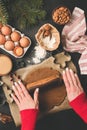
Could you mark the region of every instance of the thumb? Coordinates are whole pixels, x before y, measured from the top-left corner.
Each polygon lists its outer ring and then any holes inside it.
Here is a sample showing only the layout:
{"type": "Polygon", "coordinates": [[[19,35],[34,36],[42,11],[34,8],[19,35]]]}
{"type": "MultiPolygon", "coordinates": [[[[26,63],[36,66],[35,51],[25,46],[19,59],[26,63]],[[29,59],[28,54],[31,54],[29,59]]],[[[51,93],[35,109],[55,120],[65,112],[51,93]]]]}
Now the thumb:
{"type": "Polygon", "coordinates": [[[37,110],[39,106],[38,95],[39,97],[39,88],[36,88],[35,92],[34,93],[34,100],[37,110]]]}

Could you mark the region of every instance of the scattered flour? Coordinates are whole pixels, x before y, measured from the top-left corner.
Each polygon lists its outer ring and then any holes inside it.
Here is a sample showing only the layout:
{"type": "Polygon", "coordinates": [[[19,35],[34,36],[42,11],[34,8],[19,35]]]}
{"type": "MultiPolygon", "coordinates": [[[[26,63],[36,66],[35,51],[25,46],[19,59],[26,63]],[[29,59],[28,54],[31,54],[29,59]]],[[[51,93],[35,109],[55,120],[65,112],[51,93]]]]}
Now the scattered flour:
{"type": "Polygon", "coordinates": [[[40,63],[40,59],[34,57],[33,59],[34,63],[40,63]]]}
{"type": "Polygon", "coordinates": [[[39,44],[38,46],[37,46],[34,48],[35,52],[35,57],[33,57],[33,62],[36,63],[40,63],[41,61],[41,59],[45,58],[46,54],[47,54],[46,50],[41,47],[39,44]]]}

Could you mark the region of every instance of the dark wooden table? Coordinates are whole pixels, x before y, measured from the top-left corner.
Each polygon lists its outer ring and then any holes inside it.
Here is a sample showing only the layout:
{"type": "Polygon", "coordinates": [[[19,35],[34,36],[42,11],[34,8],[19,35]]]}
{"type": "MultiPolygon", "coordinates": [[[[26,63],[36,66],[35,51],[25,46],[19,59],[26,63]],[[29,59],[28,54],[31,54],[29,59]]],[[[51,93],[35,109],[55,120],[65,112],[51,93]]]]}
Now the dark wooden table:
{"type": "MultiPolygon", "coordinates": [[[[81,0],[77,1],[79,0],[44,0],[44,7],[47,12],[47,15],[45,20],[40,22],[38,25],[28,30],[25,29],[23,33],[24,33],[31,38],[32,42],[32,45],[27,52],[25,56],[21,59],[17,59],[0,49],[0,53],[2,53],[8,55],[12,59],[13,63],[13,70],[11,71],[14,71],[19,68],[24,67],[27,65],[26,61],[27,60],[25,59],[30,57],[30,54],[33,48],[36,43],[35,37],[34,36],[37,31],[41,25],[48,22],[55,26],[60,32],[61,33],[63,26],[60,26],[56,24],[52,21],[51,14],[53,9],[58,6],[60,5],[64,5],[68,7],[71,11],[71,13],[75,6],[82,8],[85,12],[86,16],[87,14],[87,6],[86,2],[85,2],[81,0]]],[[[87,125],[78,117],[73,110],[66,110],[53,114],[49,115],[43,118],[38,121],[36,126],[36,130],[69,130],[85,130],[87,129],[87,125]]],[[[81,75],[80,74],[78,63],[78,60],[80,56],[80,54],[76,53],[70,53],[72,60],[75,65],[77,69],[78,73],[80,79],[85,92],[87,92],[87,76],[81,75]]],[[[21,128],[16,128],[14,122],[13,122],[6,124],[2,124],[0,121],[0,130],[18,130],[21,128]]],[[[8,104],[4,104],[4,105],[0,107],[0,112],[7,113],[5,114],[10,114],[10,113],[9,109],[8,104]]],[[[57,50],[52,52],[52,56],[53,55],[61,51],[62,49],[62,45],[59,46],[61,47],[57,50]]],[[[14,23],[10,24],[14,27],[14,23]]]]}

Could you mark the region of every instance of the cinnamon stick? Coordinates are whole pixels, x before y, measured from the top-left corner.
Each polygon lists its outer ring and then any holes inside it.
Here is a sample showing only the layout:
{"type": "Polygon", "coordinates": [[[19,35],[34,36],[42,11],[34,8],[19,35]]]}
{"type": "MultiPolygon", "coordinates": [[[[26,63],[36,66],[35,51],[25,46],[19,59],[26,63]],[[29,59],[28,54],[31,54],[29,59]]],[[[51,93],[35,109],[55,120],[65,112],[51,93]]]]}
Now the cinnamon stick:
{"type": "Polygon", "coordinates": [[[5,123],[9,122],[13,121],[12,120],[11,116],[4,114],[0,113],[0,121],[5,124],[5,123]]]}

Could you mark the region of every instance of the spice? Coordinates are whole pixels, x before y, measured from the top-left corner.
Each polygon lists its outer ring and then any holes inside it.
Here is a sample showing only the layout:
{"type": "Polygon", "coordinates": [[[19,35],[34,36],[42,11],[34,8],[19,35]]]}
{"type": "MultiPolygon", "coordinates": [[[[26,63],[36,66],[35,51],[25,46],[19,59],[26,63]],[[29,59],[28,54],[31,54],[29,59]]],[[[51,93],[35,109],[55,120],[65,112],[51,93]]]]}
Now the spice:
{"type": "Polygon", "coordinates": [[[4,114],[0,113],[0,121],[5,124],[5,123],[9,122],[13,121],[12,120],[11,116],[4,114]]]}

